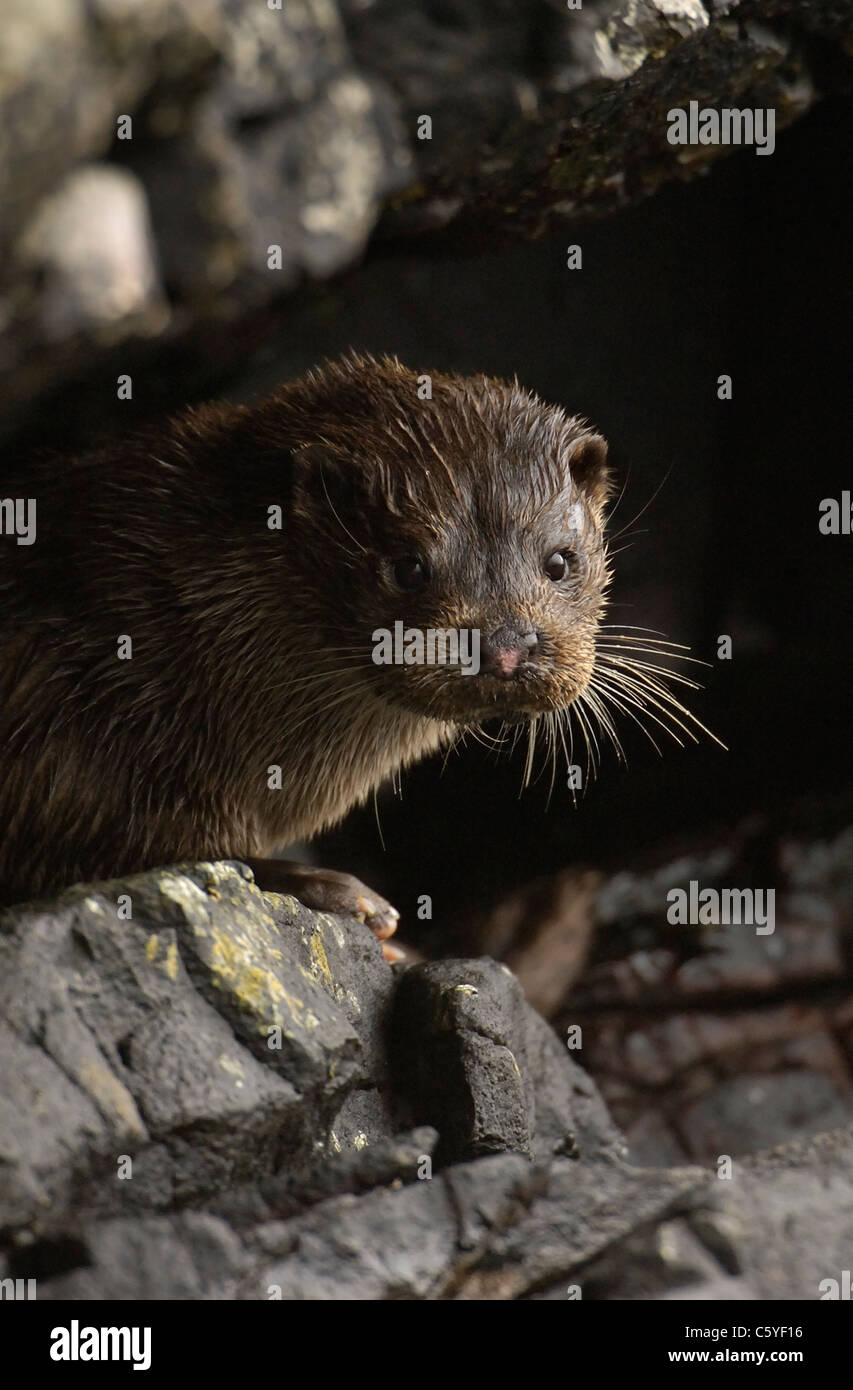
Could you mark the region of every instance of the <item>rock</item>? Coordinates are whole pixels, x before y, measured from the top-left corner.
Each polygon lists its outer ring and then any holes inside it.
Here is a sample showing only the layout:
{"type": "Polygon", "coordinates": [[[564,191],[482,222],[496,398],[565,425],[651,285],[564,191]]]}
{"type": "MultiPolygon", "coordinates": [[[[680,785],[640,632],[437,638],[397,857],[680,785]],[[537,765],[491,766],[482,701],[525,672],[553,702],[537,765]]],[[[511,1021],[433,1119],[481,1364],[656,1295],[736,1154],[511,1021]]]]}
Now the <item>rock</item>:
{"type": "MultiPolygon", "coordinates": [[[[58,1126],[54,1142],[48,1127],[27,1154],[6,1152],[3,1221],[50,1220],[50,1210],[76,1187],[78,1199],[110,1210],[127,1203],[158,1209],[287,1164],[297,1167],[313,1155],[316,1142],[331,1142],[330,1124],[356,1083],[368,1089],[385,1084],[377,1060],[377,1017],[390,990],[388,973],[364,932],[346,953],[341,928],[283,900],[275,905],[283,916],[277,925],[243,866],[203,865],[86,889],[72,889],[51,914],[37,907],[6,916],[1,942],[0,1012],[45,1107],[58,1126]],[[130,1152],[135,1160],[132,1183],[114,1178],[119,1155],[130,1152]],[[360,1009],[364,997],[363,1042],[349,1018],[360,1009]],[[133,919],[121,921],[116,912],[123,895],[133,919]],[[332,984],[329,956],[342,975],[332,984]]],[[[10,1093],[7,1104],[25,1114],[29,1106],[10,1093]]]]}
{"type": "Polygon", "coordinates": [[[743,1156],[796,1135],[814,1134],[840,1127],[851,1120],[851,1095],[838,1090],[827,1076],[804,1069],[777,1076],[747,1074],[724,1082],[684,1109],[678,1121],[678,1130],[688,1136],[690,1153],[732,1153],[743,1156]]]}
{"type": "Polygon", "coordinates": [[[360,256],[384,199],[410,176],[411,158],[384,85],[358,72],[351,59],[337,7],[289,3],[277,11],[249,0],[97,0],[90,6],[24,5],[15,0],[4,18],[4,59],[0,72],[0,199],[5,212],[0,234],[4,270],[0,276],[0,376],[6,384],[6,408],[79,369],[82,361],[98,362],[116,344],[136,345],[124,358],[123,370],[132,372],[157,341],[248,312],[296,285],[304,275],[328,277],[360,256]],[[120,223],[125,228],[123,249],[108,233],[120,223]],[[167,288],[168,302],[160,300],[154,267],[167,288]],[[105,337],[102,321],[108,308],[111,332],[105,337]]]}
{"type": "Polygon", "coordinates": [[[623,1144],[596,1091],[502,965],[484,958],[388,968],[372,935],[356,922],[310,912],[291,899],[260,893],[242,864],[204,862],[71,889],[54,902],[7,911],[0,920],[0,1156],[3,1167],[0,1278],[38,1278],[39,1299],[313,1300],[566,1298],[577,1287],[585,1298],[816,1298],[821,1280],[840,1276],[853,1236],[853,1132],[848,1128],[732,1164],[727,1182],[711,1167],[638,1168],[625,1163],[623,1144]]]}
{"type": "Polygon", "coordinates": [[[537,1157],[580,1149],[587,1157],[620,1150],[620,1139],[577,1068],[566,1069],[561,1047],[547,1026],[524,1003],[522,989],[507,967],[486,959],[478,961],[445,961],[413,966],[402,975],[396,998],[392,1026],[393,1052],[400,1075],[406,1078],[414,1122],[434,1122],[441,1136],[437,1157],[444,1163],[507,1150],[537,1157]],[[574,1104],[577,1096],[594,1100],[585,1111],[574,1104]]]}
{"type": "Polygon", "coordinates": [[[596,924],[598,899],[603,877],[592,871],[566,870],[552,877],[537,880],[500,901],[485,921],[473,927],[485,950],[496,958],[505,960],[519,980],[528,1002],[546,1017],[550,1017],[561,1004],[568,990],[580,975],[588,957],[596,924]]]}
{"type": "Polygon", "coordinates": [[[25,278],[40,276],[44,291],[38,298],[40,315],[39,330],[46,340],[60,340],[87,331],[107,342],[112,325],[134,322],[139,333],[160,331],[169,317],[160,281],[147,200],[141,183],[130,173],[111,165],[80,165],[59,189],[41,203],[20,244],[21,267],[25,278]]]}
{"type": "Polygon", "coordinates": [[[747,833],[737,832],[731,848],[715,848],[702,855],[682,855],[644,873],[622,872],[602,882],[594,907],[598,942],[585,974],[571,986],[553,1016],[559,1033],[580,1026],[583,1039],[582,1059],[626,1135],[637,1163],[668,1165],[681,1158],[713,1164],[720,1152],[741,1156],[791,1139],[835,1129],[853,1118],[853,1015],[850,1004],[853,861],[849,828],[823,841],[765,840],[766,828],[758,823],[747,833]],[[776,883],[774,932],[763,936],[745,925],[674,927],[666,921],[667,892],[695,880],[704,886],[776,883]]]}
{"type": "Polygon", "coordinates": [[[559,1207],[561,1164],[553,1166],[549,1194],[534,1204],[529,1215],[497,1240],[506,1242],[490,1256],[496,1270],[491,1287],[500,1287],[503,1295],[565,1300],[569,1283],[579,1284],[584,1298],[603,1299],[819,1299],[824,1279],[841,1279],[853,1230],[853,1188],[849,1176],[853,1136],[849,1128],[798,1141],[735,1165],[728,1182],[697,1169],[657,1170],[665,1185],[656,1189],[648,1169],[630,1198],[625,1171],[618,1166],[588,1170],[559,1207]],[[625,1206],[630,1207],[634,1218],[619,1230],[625,1206]],[[587,1259],[576,1231],[584,1232],[587,1259]]]}
{"type": "MultiPolygon", "coordinates": [[[[447,1107],[428,1058],[419,1060],[416,1087],[403,1041],[420,1028],[418,972],[392,972],[372,935],[357,922],[310,912],[292,899],[260,893],[244,865],[201,863],[68,890],[54,905],[38,904],[4,913],[0,930],[0,1157],[4,1166],[0,1226],[31,1242],[62,1242],[71,1223],[173,1212],[187,1206],[244,1220],[299,1213],[327,1197],[413,1180],[435,1152],[439,1166],[462,1149],[460,1122],[447,1107]],[[401,1050],[388,1038],[392,1007],[401,1050]]],[[[468,1059],[454,1099],[484,1118],[470,1151],[556,1152],[579,1143],[583,1153],[618,1152],[621,1142],[593,1088],[526,1003],[507,968],[485,961],[438,967],[439,981],[475,978],[482,998],[443,1025],[442,1042],[468,1059]],[[495,1042],[476,1033],[478,1019],[495,1033],[495,1042]]],[[[159,1241],[166,1227],[153,1225],[151,1238],[159,1241]]]]}
{"type": "MultiPolygon", "coordinates": [[[[361,1196],[335,1196],[292,1218],[229,1226],[223,1219],[194,1213],[95,1222],[88,1226],[76,1252],[77,1265],[39,1283],[39,1298],[218,1298],[311,1300],[432,1299],[566,1299],[574,1288],[585,1298],[744,1299],[817,1299],[831,1278],[840,1280],[853,1232],[853,1187],[849,1178],[853,1138],[848,1130],[790,1146],[737,1166],[729,1184],[700,1169],[640,1171],[611,1160],[585,1167],[563,1158],[532,1167],[521,1155],[500,1154],[445,1169],[430,1181],[380,1187],[361,1196]]],[[[52,1250],[44,1245],[16,1248],[6,1266],[18,1278],[39,1267],[52,1250]]]]}
{"type": "MultiPolygon", "coordinates": [[[[86,1228],[81,1267],[39,1285],[40,1296],[49,1300],[114,1299],[184,1299],[193,1300],[233,1298],[253,1261],[237,1235],[222,1220],[200,1213],[190,1212],[174,1217],[139,1216],[135,1218],[104,1221],[86,1228]]],[[[50,1253],[50,1246],[41,1248],[42,1259],[50,1253]]],[[[17,1257],[26,1264],[26,1249],[17,1257]]]]}
{"type": "MultiPolygon", "coordinates": [[[[608,0],[573,11],[553,0],[524,4],[450,0],[437,9],[423,0],[341,1],[320,6],[289,0],[278,9],[250,0],[112,0],[66,6],[11,0],[4,9],[4,53],[0,65],[0,333],[1,434],[13,432],[49,393],[90,383],[106,416],[102,381],[121,372],[153,378],[144,417],[185,404],[187,389],[203,397],[238,368],[290,295],[289,313],[310,326],[313,306],[291,297],[307,279],[327,280],[359,262],[373,239],[400,244],[415,235],[427,237],[432,250],[493,246],[502,239],[539,236],[552,221],[609,213],[646,197],[668,180],[692,178],[729,153],[725,145],[679,148],[667,141],[667,112],[695,100],[706,106],[773,107],[779,130],[809,108],[819,91],[849,80],[853,19],[837,0],[802,0],[791,23],[790,0],[743,0],[742,4],[704,6],[696,0],[608,0]],[[95,179],[107,226],[127,228],[124,249],[93,227],[95,179]],[[165,353],[180,370],[162,371],[165,353]]],[[[112,421],[126,429],[128,410],[112,421]]]]}

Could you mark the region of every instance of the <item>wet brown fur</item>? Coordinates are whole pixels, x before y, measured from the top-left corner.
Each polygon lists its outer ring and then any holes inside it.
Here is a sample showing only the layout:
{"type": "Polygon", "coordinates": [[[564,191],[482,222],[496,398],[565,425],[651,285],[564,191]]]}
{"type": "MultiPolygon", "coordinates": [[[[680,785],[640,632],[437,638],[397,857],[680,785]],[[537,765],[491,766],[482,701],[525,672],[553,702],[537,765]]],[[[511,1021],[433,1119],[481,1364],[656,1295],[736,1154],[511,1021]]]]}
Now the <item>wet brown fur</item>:
{"type": "Polygon", "coordinates": [[[388,777],[492,713],[564,709],[589,682],[607,574],[601,530],[608,488],[603,443],[586,425],[509,383],[432,374],[433,400],[418,400],[418,376],[394,361],[351,356],[317,369],[252,407],[215,404],[188,411],[162,427],[73,459],[45,458],[24,473],[3,465],[1,494],[37,499],[37,540],[28,548],[0,535],[0,902],[48,895],[72,882],[107,877],[188,858],[259,857],[335,823],[388,777]],[[372,631],[400,620],[422,628],[479,627],[485,634],[510,621],[530,623],[543,637],[537,668],[510,684],[439,667],[377,667],[370,661],[372,631]],[[432,581],[423,592],[402,595],[392,579],[393,560],[412,551],[430,556],[432,581]],[[568,542],[578,558],[571,582],[556,587],[541,574],[543,558],[568,542]],[[283,531],[266,526],[271,505],[284,508],[283,531]],[[121,634],[133,638],[132,661],[116,658],[121,634]],[[266,786],[271,763],[282,766],[283,790],[266,786]]]}

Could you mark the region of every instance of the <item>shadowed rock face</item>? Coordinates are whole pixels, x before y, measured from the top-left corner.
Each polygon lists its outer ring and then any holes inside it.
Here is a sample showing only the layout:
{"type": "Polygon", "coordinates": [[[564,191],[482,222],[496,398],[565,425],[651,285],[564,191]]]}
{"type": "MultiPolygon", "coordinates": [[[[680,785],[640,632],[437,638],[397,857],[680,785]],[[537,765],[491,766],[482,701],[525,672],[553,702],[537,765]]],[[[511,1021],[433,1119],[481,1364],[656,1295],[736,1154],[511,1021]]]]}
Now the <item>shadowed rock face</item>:
{"type": "Polygon", "coordinates": [[[717,144],[683,148],[667,142],[667,112],[690,104],[774,109],[779,130],[809,108],[820,93],[849,83],[851,14],[842,0],[763,0],[704,7],[695,0],[588,3],[575,12],[557,0],[499,4],[454,0],[437,8],[418,0],[269,7],[250,0],[161,0],[40,7],[12,0],[4,8],[4,63],[0,68],[0,379],[4,406],[0,432],[26,421],[26,409],[64,381],[158,368],[147,390],[167,409],[187,398],[171,395],[164,348],[195,395],[211,394],[264,330],[265,314],[305,279],[326,280],[359,261],[375,228],[392,244],[426,232],[456,246],[492,247],[502,238],[538,235],[551,221],[611,213],[643,198],[668,180],[693,177],[734,147],[717,144]]]}
{"type": "Polygon", "coordinates": [[[730,1183],[701,1168],[634,1169],[593,1085],[530,1006],[507,968],[486,959],[389,968],[369,932],[353,921],[309,912],[290,899],[259,893],[243,865],[221,863],[188,865],[67,892],[57,902],[10,911],[0,921],[0,1232],[0,1278],[36,1278],[42,1298],[269,1299],[460,1299],[565,1298],[568,1284],[580,1284],[586,1297],[819,1297],[818,1283],[843,1269],[853,1227],[850,1131],[825,1135],[737,1165],[730,1183]]]}

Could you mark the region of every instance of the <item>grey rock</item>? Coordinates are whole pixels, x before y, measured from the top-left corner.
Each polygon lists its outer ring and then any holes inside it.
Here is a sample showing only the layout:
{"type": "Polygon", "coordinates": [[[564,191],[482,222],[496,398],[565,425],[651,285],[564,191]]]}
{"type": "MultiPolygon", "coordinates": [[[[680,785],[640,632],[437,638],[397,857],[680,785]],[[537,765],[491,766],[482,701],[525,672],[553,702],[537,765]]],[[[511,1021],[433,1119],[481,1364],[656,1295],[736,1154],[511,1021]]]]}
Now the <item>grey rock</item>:
{"type": "Polygon", "coordinates": [[[610,1116],[596,1086],[586,1071],[574,1061],[548,1024],[532,1010],[527,1009],[522,1016],[525,1039],[524,1050],[534,1098],[534,1151],[537,1156],[555,1155],[578,1156],[584,1159],[625,1156],[627,1151],[624,1138],[610,1116]],[[567,1068],[564,1061],[568,1055],[570,1064],[567,1068]]]}
{"type": "Polygon", "coordinates": [[[722,1191],[721,1219],[738,1253],[739,1263],[759,1297],[769,1299],[820,1299],[822,1282],[829,1279],[841,1280],[843,1270],[851,1268],[849,1253],[853,1239],[853,1193],[849,1179],[853,1162],[853,1127],[847,1126],[809,1139],[797,1140],[735,1165],[731,1183],[716,1182],[722,1191]]]}
{"type": "MultiPolygon", "coordinates": [[[[223,1218],[195,1213],[91,1223],[82,1234],[78,1267],[39,1284],[39,1298],[217,1298],[311,1300],[433,1299],[488,1300],[622,1299],[818,1299],[848,1265],[853,1225],[853,1187],[849,1179],[853,1134],[840,1131],[774,1151],[737,1167],[730,1183],[698,1168],[643,1172],[613,1159],[581,1166],[563,1157],[532,1166],[522,1155],[502,1153],[445,1169],[432,1178],[327,1198],[293,1217],[230,1225],[223,1218]]],[[[25,1247],[13,1252],[7,1266],[12,1276],[25,1277],[29,1266],[25,1247]]]]}
{"type": "MultiPolygon", "coordinates": [[[[151,1297],[208,1297],[211,1283],[196,1254],[197,1228],[170,1221],[188,1207],[240,1234],[240,1250],[267,1255],[281,1245],[274,1232],[282,1222],[301,1220],[313,1232],[314,1211],[334,1200],[354,1223],[370,1217],[349,1213],[367,1192],[417,1191],[462,1150],[469,1106],[478,1117],[471,1152],[575,1152],[575,1135],[588,1156],[617,1150],[621,1142],[592,1086],[529,1007],[507,968],[485,961],[436,966],[438,999],[451,984],[451,1003],[469,1004],[446,1015],[436,1055],[419,1060],[417,1102],[404,1041],[418,1034],[424,971],[391,971],[371,933],[357,922],[308,911],[292,898],[260,894],[245,866],[228,862],[184,865],[106,883],[71,888],[56,901],[7,911],[0,920],[0,1227],[9,1233],[8,1255],[26,1261],[28,1250],[69,1289],[62,1251],[71,1239],[87,1252],[76,1297],[143,1296],[162,1248],[183,1247],[164,1293],[151,1285],[151,1297]],[[441,1064],[444,1045],[466,1059],[453,1099],[467,1117],[460,1123],[429,1066],[441,1064]],[[115,1278],[116,1252],[130,1230],[138,1268],[115,1278]],[[389,1027],[392,1007],[401,1047],[389,1027]],[[415,1110],[422,1127],[405,1128],[415,1110]]],[[[434,1286],[427,1264],[408,1286],[410,1296],[425,1296],[434,1286]]],[[[457,1209],[437,1177],[432,1203],[457,1209]]],[[[436,1280],[447,1241],[436,1235],[436,1280]]],[[[224,1272],[217,1297],[233,1296],[224,1272]]],[[[283,1280],[289,1289],[302,1275],[292,1269],[283,1280]]],[[[326,1287],[316,1270],[305,1287],[326,1287]]],[[[328,1238],[317,1226],[318,1251],[328,1238]]]]}
{"type": "Polygon", "coordinates": [[[56,902],[8,911],[0,920],[0,1268],[4,1278],[37,1278],[39,1299],[445,1300],[594,1298],[819,1298],[827,1280],[840,1279],[853,1237],[853,1131],[848,1127],[735,1162],[726,1181],[712,1167],[637,1168],[623,1161],[624,1147],[595,1089],[542,1019],[531,1012],[507,968],[485,959],[389,969],[370,933],[356,922],[307,911],[291,899],[260,894],[242,864],[190,864],[68,891],[56,902]],[[282,1046],[269,1048],[269,1029],[280,1029],[282,1046]]]}
{"type": "Polygon", "coordinates": [[[422,1122],[434,1114],[441,1137],[440,1152],[445,1162],[508,1149],[529,1155],[532,1151],[531,1114],[532,1089],[523,1051],[524,1040],[520,1022],[523,1000],[519,986],[506,969],[488,961],[450,961],[415,966],[402,976],[397,995],[393,1027],[396,1064],[410,1078],[415,1121],[422,1122]]]}
{"type": "Polygon", "coordinates": [[[89,1265],[52,1280],[47,1288],[39,1288],[39,1296],[51,1300],[155,1299],[160,1300],[222,1298],[232,1297],[251,1262],[238,1237],[220,1219],[197,1212],[174,1217],[141,1216],[135,1219],[116,1219],[99,1223],[86,1231],[86,1248],[89,1265]]]}
{"type": "Polygon", "coordinates": [[[464,961],[442,961],[412,967],[402,975],[395,1002],[392,1026],[394,1055],[400,1073],[406,1077],[413,1121],[434,1123],[441,1135],[437,1156],[443,1164],[508,1149],[534,1158],[579,1151],[586,1157],[603,1150],[616,1152],[621,1141],[585,1077],[560,1047],[547,1025],[525,1005],[520,985],[507,967],[487,959],[464,961]]]}
{"type": "Polygon", "coordinates": [[[0,1012],[12,1034],[9,1055],[16,1057],[9,1108],[29,1115],[28,1093],[41,1097],[42,1142],[7,1150],[6,1217],[10,1222],[50,1222],[57,1197],[76,1188],[80,1205],[164,1207],[287,1164],[297,1168],[330,1141],[331,1124],[346,1096],[357,1084],[369,1091],[383,1082],[376,1070],[378,1015],[392,985],[377,946],[364,931],[348,953],[346,929],[285,899],[275,902],[276,921],[243,865],[188,866],[92,888],[70,890],[50,913],[36,907],[6,916],[0,942],[0,1012]],[[125,1183],[114,1176],[121,1154],[134,1158],[134,1180],[125,1183]],[[364,1046],[349,1017],[360,1010],[364,998],[364,1046]],[[131,921],[117,917],[120,897],[133,905],[131,921]],[[341,977],[333,983],[324,941],[341,977]],[[51,1203],[38,1203],[43,1190],[51,1203]]]}
{"type": "MultiPolygon", "coordinates": [[[[84,6],[9,1],[4,10],[4,57],[0,69],[0,328],[1,433],[10,433],[39,401],[72,380],[98,381],[119,371],[159,377],[166,348],[184,368],[174,376],[204,395],[244,361],[245,346],[290,295],[293,317],[310,325],[312,308],[292,298],[306,279],[327,280],[359,262],[373,237],[398,242],[427,233],[436,248],[540,235],[550,222],[609,213],[646,197],[668,180],[692,178],[729,153],[726,146],[674,147],[667,142],[667,112],[694,99],[707,106],[773,107],[779,129],[806,112],[826,83],[827,64],[814,79],[815,52],[832,53],[839,88],[850,73],[851,11],[837,0],[801,0],[790,24],[790,0],[760,0],[710,8],[692,0],[608,0],[573,11],[555,1],[449,0],[437,8],[421,0],[333,0],[322,6],[287,0],[278,11],[254,0],[98,0],[84,6]],[[91,170],[97,169],[105,223],[127,228],[123,255],[111,242],[100,247],[91,170]],[[417,138],[422,116],[432,119],[432,139],[417,138]],[[129,117],[131,140],[116,124],[129,117]]],[[[167,382],[160,387],[163,408],[186,402],[167,382]]]]}
{"type": "Polygon", "coordinates": [[[762,822],[740,826],[729,845],[679,857],[646,874],[619,873],[602,885],[599,897],[599,942],[608,941],[608,951],[573,985],[557,1017],[558,1028],[582,1025],[585,1064],[627,1137],[635,1163],[666,1167],[683,1160],[713,1164],[720,1153],[742,1156],[794,1138],[839,1128],[853,1117],[853,1078],[851,1074],[851,838],[849,828],[825,840],[768,839],[763,850],[765,881],[777,883],[773,933],[764,935],[739,924],[673,927],[666,919],[667,892],[692,880],[717,886],[754,882],[756,853],[761,853],[762,822]]]}
{"type": "Polygon", "coordinates": [[[78,166],[56,192],[42,201],[19,246],[20,264],[23,277],[42,276],[43,292],[38,296],[39,329],[46,340],[60,340],[82,332],[98,333],[105,339],[114,325],[120,325],[123,334],[133,322],[138,332],[158,332],[166,326],[169,315],[160,280],[146,194],[141,183],[129,171],[105,163],[78,166]]]}
{"type": "Polygon", "coordinates": [[[778,1076],[746,1075],[724,1082],[686,1108],[679,1120],[679,1128],[690,1135],[692,1145],[696,1151],[713,1151],[744,1155],[788,1139],[834,1129],[850,1121],[850,1103],[827,1076],[805,1070],[778,1076]]]}
{"type": "Polygon", "coordinates": [[[699,1284],[690,1285],[668,1291],[659,1295],[662,1301],[753,1301],[759,1297],[745,1280],[716,1278],[699,1284]]]}

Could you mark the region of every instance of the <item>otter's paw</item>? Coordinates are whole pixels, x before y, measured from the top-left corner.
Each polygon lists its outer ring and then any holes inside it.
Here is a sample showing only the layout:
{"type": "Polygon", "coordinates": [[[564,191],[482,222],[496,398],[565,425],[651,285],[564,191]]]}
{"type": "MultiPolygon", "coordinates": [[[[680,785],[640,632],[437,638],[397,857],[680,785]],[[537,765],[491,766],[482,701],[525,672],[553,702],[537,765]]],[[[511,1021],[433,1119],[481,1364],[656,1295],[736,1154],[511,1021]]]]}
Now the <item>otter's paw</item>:
{"type": "Polygon", "coordinates": [[[380,941],[386,941],[396,930],[400,915],[392,905],[352,875],[338,871],[319,868],[290,860],[246,859],[261,890],[291,894],[306,906],[318,911],[354,916],[365,923],[380,941]]]}

